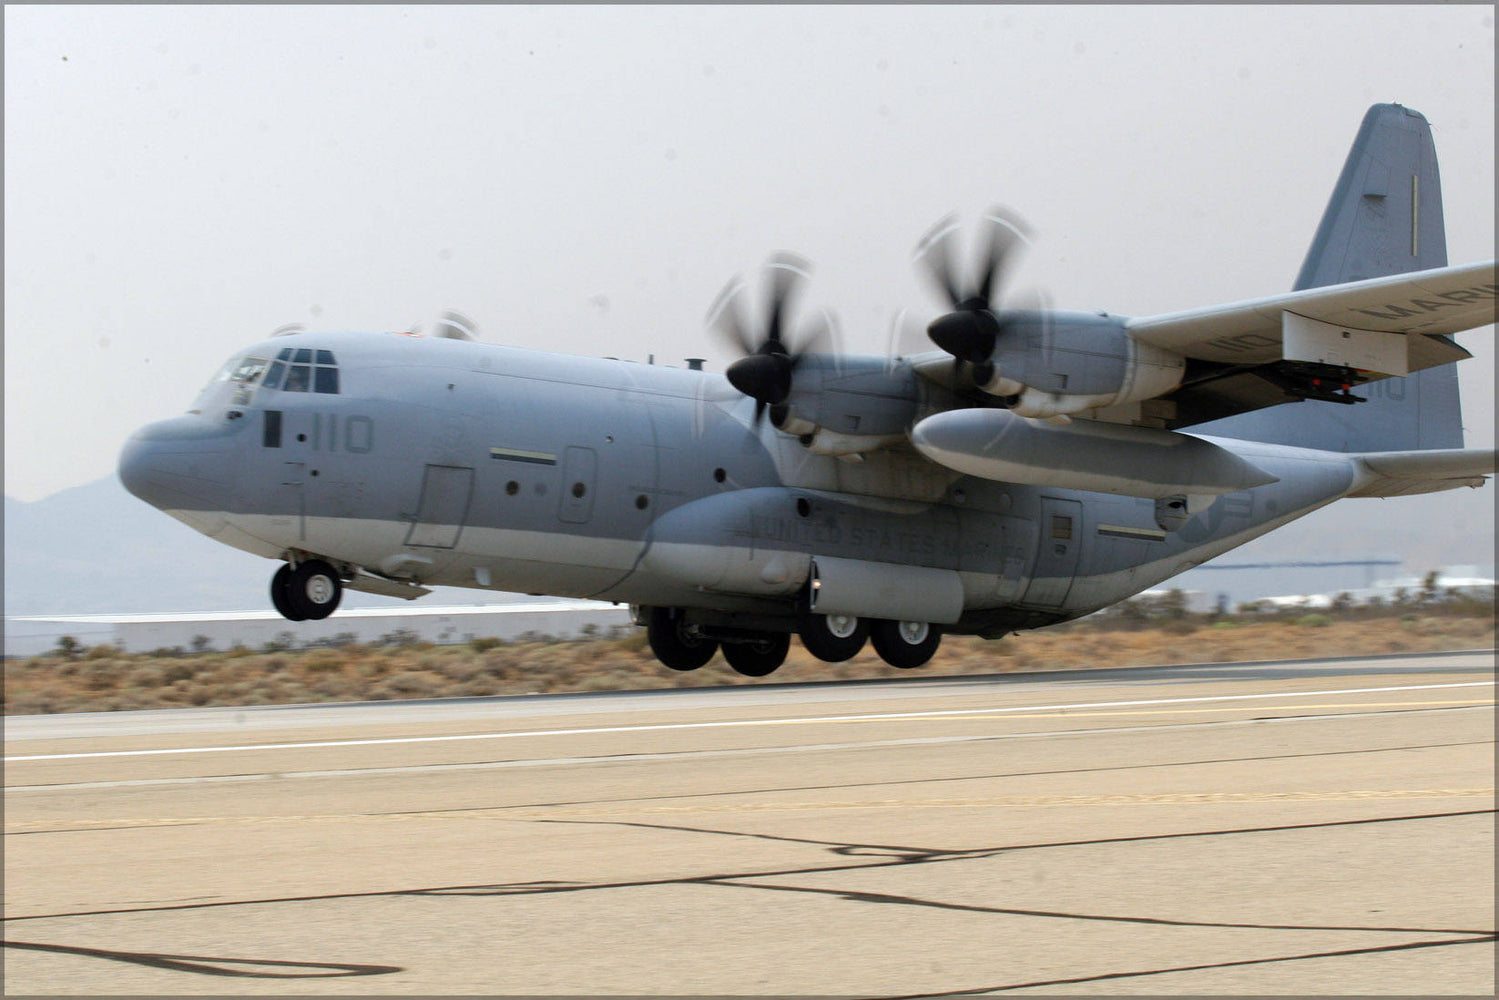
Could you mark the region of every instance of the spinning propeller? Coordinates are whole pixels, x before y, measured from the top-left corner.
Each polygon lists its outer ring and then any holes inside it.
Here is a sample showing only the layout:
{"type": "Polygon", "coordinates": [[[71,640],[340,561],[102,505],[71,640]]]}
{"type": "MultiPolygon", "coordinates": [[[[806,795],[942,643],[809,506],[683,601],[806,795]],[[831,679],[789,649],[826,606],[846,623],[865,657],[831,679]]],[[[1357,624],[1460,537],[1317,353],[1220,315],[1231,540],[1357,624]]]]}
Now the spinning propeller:
{"type": "Polygon", "coordinates": [[[808,278],[810,265],[805,259],[787,252],[774,255],[764,267],[765,307],[763,325],[755,326],[746,316],[742,303],[746,285],[736,278],[721,293],[709,313],[709,324],[741,358],[727,367],[726,378],[740,392],[756,401],[754,420],[758,425],[767,408],[783,404],[791,393],[794,372],[808,355],[832,352],[835,340],[834,319],[824,310],[802,324],[795,336],[787,337],[788,316],[795,299],[808,278]]]}
{"type": "Polygon", "coordinates": [[[441,311],[429,327],[420,323],[413,325],[409,332],[418,335],[435,338],[463,340],[473,341],[478,339],[478,326],[474,321],[456,310],[446,309],[441,311]]]}
{"type": "Polygon", "coordinates": [[[965,363],[974,366],[974,380],[982,383],[993,375],[991,359],[1004,327],[996,295],[1013,269],[1018,251],[1029,242],[1029,227],[1011,210],[996,206],[983,217],[975,269],[960,274],[954,243],[960,228],[953,214],[943,218],[921,239],[913,258],[954,310],[936,319],[927,328],[928,336],[936,345],[954,356],[959,369],[965,363]]]}

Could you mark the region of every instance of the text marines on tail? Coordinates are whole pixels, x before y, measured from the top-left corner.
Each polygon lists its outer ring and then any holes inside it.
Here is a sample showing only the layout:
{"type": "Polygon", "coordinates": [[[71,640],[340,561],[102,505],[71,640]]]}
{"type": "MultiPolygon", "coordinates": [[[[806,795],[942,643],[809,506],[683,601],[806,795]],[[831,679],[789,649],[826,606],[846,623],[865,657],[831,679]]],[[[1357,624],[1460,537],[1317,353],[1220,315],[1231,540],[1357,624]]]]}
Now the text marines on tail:
{"type": "Polygon", "coordinates": [[[270,598],[289,620],[321,619],[334,611],[345,588],[415,599],[434,584],[630,603],[665,666],[690,671],[719,651],[740,674],[766,676],[783,663],[793,633],[818,658],[844,661],[870,641],[886,663],[915,668],[930,659],[945,632],[997,637],[1090,614],[1341,498],[1400,496],[1481,484],[1495,469],[1495,451],[1464,449],[1455,362],[1471,356],[1450,336],[1495,322],[1495,261],[1448,266],[1437,160],[1430,127],[1420,113],[1388,103],[1368,110],[1291,292],[1141,319],[1052,309],[1002,299],[1003,282],[1025,230],[1007,211],[984,217],[971,269],[957,263],[958,226],[946,219],[919,245],[917,260],[950,308],[927,329],[939,351],[894,358],[833,352],[826,323],[791,324],[807,268],[788,254],[771,258],[758,311],[736,285],[716,305],[711,323],[745,354],[722,374],[480,344],[451,316],[429,337],[384,333],[290,333],[239,350],[185,414],[137,430],[120,455],[119,476],[133,494],[219,541],[277,561],[270,598]]]}

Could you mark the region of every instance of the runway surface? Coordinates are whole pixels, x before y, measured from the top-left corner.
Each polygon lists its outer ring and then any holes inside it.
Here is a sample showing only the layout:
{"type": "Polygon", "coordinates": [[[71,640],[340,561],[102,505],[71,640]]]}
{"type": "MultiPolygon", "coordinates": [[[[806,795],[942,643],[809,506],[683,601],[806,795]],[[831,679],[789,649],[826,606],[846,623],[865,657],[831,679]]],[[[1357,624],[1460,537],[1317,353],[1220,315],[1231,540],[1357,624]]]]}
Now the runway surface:
{"type": "Polygon", "coordinates": [[[5,990],[6,994],[747,994],[897,997],[1034,993],[1099,994],[1488,994],[1494,993],[1494,653],[1377,658],[638,693],[6,719],[5,732],[5,990]]]}

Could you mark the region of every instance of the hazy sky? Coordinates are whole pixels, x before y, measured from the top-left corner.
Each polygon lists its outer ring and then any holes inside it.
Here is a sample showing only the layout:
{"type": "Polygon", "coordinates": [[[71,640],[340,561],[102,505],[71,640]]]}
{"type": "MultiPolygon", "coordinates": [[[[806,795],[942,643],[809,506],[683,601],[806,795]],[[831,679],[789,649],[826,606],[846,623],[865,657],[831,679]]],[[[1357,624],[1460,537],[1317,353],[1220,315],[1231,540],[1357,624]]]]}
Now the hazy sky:
{"type": "MultiPolygon", "coordinates": [[[[891,316],[903,307],[929,318],[937,305],[909,267],[916,239],[950,209],[970,220],[993,201],[1015,206],[1039,233],[1021,281],[1045,286],[1057,305],[1142,315],[1270,294],[1290,286],[1366,107],[1393,100],[1422,111],[1435,126],[1453,263],[1494,257],[1494,11],[1492,6],[1171,7],[275,7],[5,6],[5,493],[27,501],[107,475],[133,427],[182,412],[225,357],[287,322],[327,329],[403,329],[451,306],[474,318],[490,342],[673,363],[693,354],[729,360],[703,332],[703,317],[723,283],[785,247],[809,256],[817,269],[807,298],[840,314],[847,347],[883,352],[891,316]]],[[[1459,338],[1479,356],[1461,367],[1470,445],[1493,443],[1493,329],[1459,338]]]]}

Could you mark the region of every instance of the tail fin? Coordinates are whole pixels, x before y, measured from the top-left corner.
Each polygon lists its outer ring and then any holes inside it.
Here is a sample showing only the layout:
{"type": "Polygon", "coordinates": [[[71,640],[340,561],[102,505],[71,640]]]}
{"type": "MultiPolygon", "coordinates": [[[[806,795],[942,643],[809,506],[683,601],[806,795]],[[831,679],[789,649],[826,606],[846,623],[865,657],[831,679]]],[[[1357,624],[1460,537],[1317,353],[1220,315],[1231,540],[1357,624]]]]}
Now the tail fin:
{"type": "MultiPolygon", "coordinates": [[[[1429,123],[1420,113],[1396,104],[1376,104],[1367,111],[1295,283],[1296,290],[1445,266],[1447,262],[1444,221],[1436,152],[1429,123]]],[[[1451,364],[1369,384],[1358,392],[1369,400],[1353,406],[1312,400],[1267,408],[1192,428],[1196,432],[1345,452],[1460,448],[1463,442],[1456,368],[1451,364]]]]}

